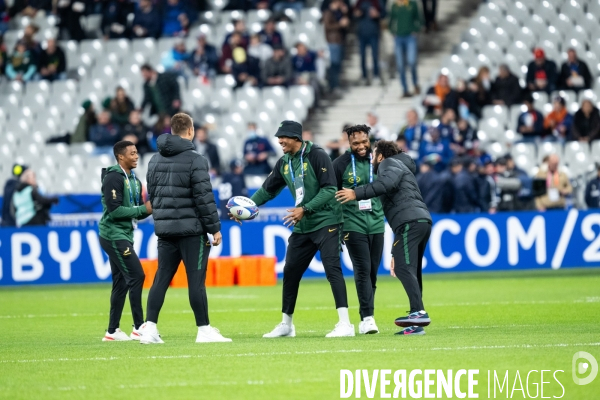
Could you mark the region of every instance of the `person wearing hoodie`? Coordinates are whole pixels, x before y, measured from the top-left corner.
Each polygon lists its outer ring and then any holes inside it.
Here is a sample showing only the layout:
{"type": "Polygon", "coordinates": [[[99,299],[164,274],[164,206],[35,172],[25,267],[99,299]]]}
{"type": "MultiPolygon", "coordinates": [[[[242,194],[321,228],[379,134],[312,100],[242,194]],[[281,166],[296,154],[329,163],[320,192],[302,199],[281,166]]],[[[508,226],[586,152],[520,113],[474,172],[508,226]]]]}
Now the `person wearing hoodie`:
{"type": "Polygon", "coordinates": [[[192,117],[184,113],[177,113],[171,119],[171,135],[162,135],[157,138],[158,153],[153,156],[148,166],[147,181],[148,194],[152,204],[155,234],[158,238],[158,269],[148,297],[146,322],[142,328],[141,343],[146,344],[164,343],[158,332],[157,325],[159,314],[163,304],[168,287],[182,260],[185,266],[189,289],[189,298],[198,330],[196,343],[217,342],[231,342],[231,339],[225,338],[209,322],[208,307],[205,283],[208,261],[211,245],[208,234],[213,236],[212,245],[217,246],[221,244],[222,239],[220,222],[210,180],[208,162],[204,157],[196,152],[192,141],[195,135],[192,117]]]}
{"type": "MultiPolygon", "coordinates": [[[[372,334],[379,333],[374,317],[374,300],[376,288],[377,274],[381,260],[383,250],[385,229],[383,211],[380,199],[376,198],[358,202],[350,202],[342,205],[344,240],[353,265],[354,277],[360,307],[359,311],[361,319],[359,326],[359,334],[372,334]]],[[[345,129],[351,149],[333,161],[333,166],[336,177],[338,190],[345,188],[355,188],[373,182],[376,176],[373,172],[371,146],[369,138],[370,128],[366,125],[356,125],[345,129]]]]}
{"type": "Polygon", "coordinates": [[[12,196],[11,211],[16,223],[16,227],[31,226],[41,226],[45,225],[51,220],[50,215],[50,209],[52,205],[58,203],[58,197],[47,197],[42,195],[39,190],[35,174],[32,169],[26,169],[19,177],[19,182],[16,187],[12,196]]]}
{"type": "Polygon", "coordinates": [[[133,245],[133,232],[137,225],[137,221],[148,217],[153,212],[150,202],[144,203],[142,197],[142,184],[133,171],[137,166],[139,156],[135,144],[128,141],[120,141],[113,146],[113,153],[117,161],[116,165],[102,169],[101,177],[102,183],[101,200],[103,211],[99,226],[100,245],[108,256],[112,274],[112,288],[110,302],[109,325],[106,333],[102,340],[106,342],[119,341],[139,340],[141,336],[139,329],[143,323],[142,292],[145,275],[133,245]],[[119,329],[125,299],[128,292],[134,324],[132,332],[129,336],[119,329]]]}
{"type": "Polygon", "coordinates": [[[478,188],[475,185],[475,181],[471,173],[467,169],[469,162],[458,158],[455,158],[450,165],[453,178],[454,193],[453,210],[457,213],[471,213],[479,211],[480,203],[478,188]]]}
{"type": "Polygon", "coordinates": [[[405,328],[397,335],[425,335],[423,327],[429,325],[431,321],[424,307],[422,297],[422,259],[431,232],[432,218],[422,198],[415,176],[416,166],[411,157],[399,150],[393,141],[378,141],[373,152],[373,169],[378,178],[372,183],[351,189],[345,188],[336,193],[336,199],[343,204],[353,200],[361,201],[377,197],[381,200],[386,218],[395,235],[392,251],[393,260],[391,270],[392,275],[398,277],[407,293],[410,304],[410,314],[395,319],[395,324],[405,328]]]}
{"type": "Polygon", "coordinates": [[[1,224],[0,226],[5,227],[16,227],[16,222],[14,216],[11,212],[11,200],[16,188],[19,184],[19,177],[28,167],[24,165],[14,164],[12,168],[12,172],[13,176],[6,181],[3,192],[3,197],[4,201],[2,205],[1,224]]]}
{"type": "MultiPolygon", "coordinates": [[[[285,265],[283,271],[282,320],[272,331],[264,335],[263,338],[295,337],[296,333],[293,318],[301,279],[318,250],[332,291],[339,320],[334,329],[326,337],[344,337],[355,336],[354,326],[350,322],[348,310],[347,293],[340,262],[341,234],[343,216],[339,205],[334,199],[337,183],[332,163],[328,155],[322,148],[311,142],[302,139],[302,125],[297,122],[288,120],[281,122],[275,135],[278,139],[284,154],[277,162],[274,168],[261,187],[251,198],[258,207],[273,199],[287,186],[291,192],[295,202],[295,207],[286,210],[290,213],[283,218],[284,224],[294,229],[288,241],[285,265]]],[[[234,216],[230,215],[233,220],[239,221],[234,216]]]]}

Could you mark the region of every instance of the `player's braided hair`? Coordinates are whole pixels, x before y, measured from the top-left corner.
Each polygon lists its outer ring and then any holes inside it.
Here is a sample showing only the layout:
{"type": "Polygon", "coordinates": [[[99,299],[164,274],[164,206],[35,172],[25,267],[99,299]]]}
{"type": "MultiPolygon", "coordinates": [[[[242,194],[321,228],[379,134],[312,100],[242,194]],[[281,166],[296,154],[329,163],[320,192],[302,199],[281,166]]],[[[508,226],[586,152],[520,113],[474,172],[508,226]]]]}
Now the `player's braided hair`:
{"type": "Polygon", "coordinates": [[[347,134],[349,138],[356,133],[361,132],[366,133],[368,137],[369,136],[371,129],[369,126],[365,125],[353,125],[344,130],[347,134]]]}
{"type": "Polygon", "coordinates": [[[375,144],[376,152],[377,154],[381,154],[384,158],[389,158],[395,155],[396,155],[400,152],[395,142],[391,141],[380,140],[375,144]]]}

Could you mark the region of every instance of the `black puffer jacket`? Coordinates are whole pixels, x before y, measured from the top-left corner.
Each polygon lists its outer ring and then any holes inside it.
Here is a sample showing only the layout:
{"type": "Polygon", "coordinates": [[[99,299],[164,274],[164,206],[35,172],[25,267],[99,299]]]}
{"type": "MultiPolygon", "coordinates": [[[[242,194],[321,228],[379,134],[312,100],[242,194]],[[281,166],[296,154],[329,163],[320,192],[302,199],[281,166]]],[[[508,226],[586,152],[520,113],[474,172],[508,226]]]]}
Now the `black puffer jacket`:
{"type": "Polygon", "coordinates": [[[154,155],[149,163],[147,177],[148,193],[152,204],[156,235],[160,237],[201,235],[207,233],[213,234],[219,232],[221,228],[220,222],[209,176],[207,160],[196,152],[192,142],[175,135],[164,134],[158,137],[157,143],[159,154],[154,155]]]}
{"type": "Polygon", "coordinates": [[[382,202],[386,218],[391,228],[396,232],[406,222],[422,219],[432,220],[430,214],[423,200],[414,175],[416,168],[413,160],[406,153],[401,153],[395,156],[383,160],[378,167],[377,180],[370,184],[355,188],[357,200],[362,200],[379,196],[382,202]]]}

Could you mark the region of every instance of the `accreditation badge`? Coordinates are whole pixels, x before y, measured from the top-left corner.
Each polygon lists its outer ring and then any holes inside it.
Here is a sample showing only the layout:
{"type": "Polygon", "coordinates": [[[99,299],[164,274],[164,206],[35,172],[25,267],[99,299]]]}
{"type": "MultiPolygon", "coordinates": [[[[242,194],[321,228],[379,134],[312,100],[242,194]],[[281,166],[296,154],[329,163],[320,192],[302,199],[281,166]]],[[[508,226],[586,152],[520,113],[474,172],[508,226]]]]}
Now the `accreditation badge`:
{"type": "Polygon", "coordinates": [[[368,200],[360,200],[358,201],[358,205],[359,211],[371,211],[372,209],[372,204],[371,199],[366,199],[368,200]]]}
{"type": "Polygon", "coordinates": [[[138,225],[138,220],[136,219],[132,219],[132,225],[133,229],[137,229],[138,225]]]}
{"type": "Polygon", "coordinates": [[[296,207],[300,205],[303,202],[305,193],[303,181],[303,176],[299,176],[295,179],[294,183],[295,191],[295,205],[296,207]]]}

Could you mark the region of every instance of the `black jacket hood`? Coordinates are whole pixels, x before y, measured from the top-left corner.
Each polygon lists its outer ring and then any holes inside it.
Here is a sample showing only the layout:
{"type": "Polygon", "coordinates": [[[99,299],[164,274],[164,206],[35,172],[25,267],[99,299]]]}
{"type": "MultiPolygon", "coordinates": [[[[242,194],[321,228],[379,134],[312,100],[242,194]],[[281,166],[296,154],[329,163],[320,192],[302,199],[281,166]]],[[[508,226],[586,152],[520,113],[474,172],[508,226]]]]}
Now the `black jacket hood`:
{"type": "Polygon", "coordinates": [[[196,150],[192,142],[188,140],[181,138],[180,136],[167,134],[161,134],[157,140],[157,144],[158,150],[161,155],[165,157],[171,157],[179,154],[189,150],[196,150]]]}
{"type": "Polygon", "coordinates": [[[416,165],[413,159],[407,153],[403,152],[392,157],[402,162],[413,174],[414,175],[416,175],[416,165]]]}

